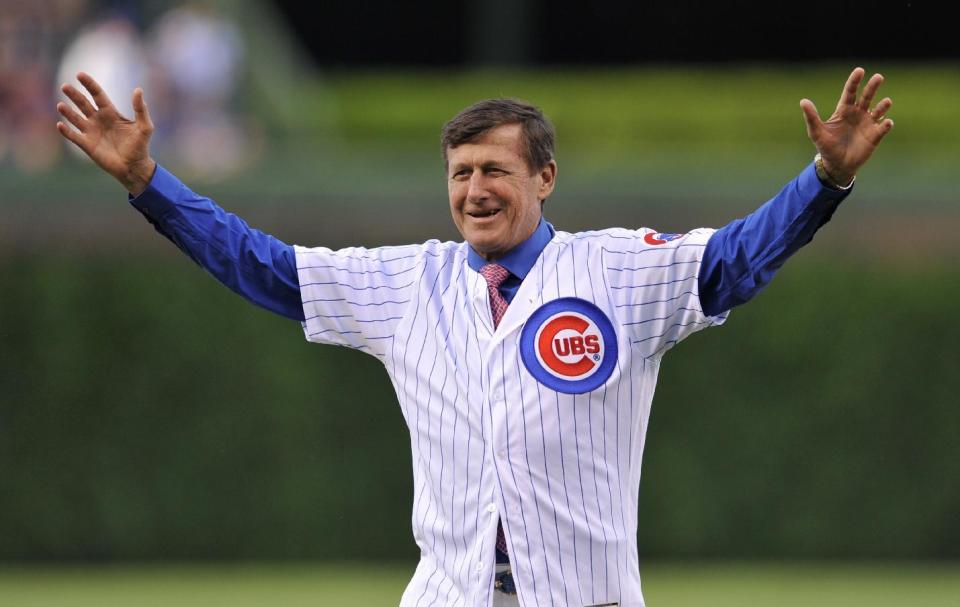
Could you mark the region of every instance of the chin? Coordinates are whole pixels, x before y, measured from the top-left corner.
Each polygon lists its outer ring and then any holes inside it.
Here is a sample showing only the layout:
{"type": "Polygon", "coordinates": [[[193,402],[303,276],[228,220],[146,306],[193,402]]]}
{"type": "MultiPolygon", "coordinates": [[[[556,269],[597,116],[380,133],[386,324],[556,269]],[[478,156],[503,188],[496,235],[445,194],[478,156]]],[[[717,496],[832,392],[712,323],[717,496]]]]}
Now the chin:
{"type": "Polygon", "coordinates": [[[502,254],[504,248],[497,243],[482,239],[468,239],[468,243],[477,253],[486,258],[492,255],[502,254]]]}
{"type": "Polygon", "coordinates": [[[479,252],[497,248],[497,240],[491,237],[492,235],[485,231],[475,230],[471,230],[464,234],[463,235],[465,240],[479,252]]]}

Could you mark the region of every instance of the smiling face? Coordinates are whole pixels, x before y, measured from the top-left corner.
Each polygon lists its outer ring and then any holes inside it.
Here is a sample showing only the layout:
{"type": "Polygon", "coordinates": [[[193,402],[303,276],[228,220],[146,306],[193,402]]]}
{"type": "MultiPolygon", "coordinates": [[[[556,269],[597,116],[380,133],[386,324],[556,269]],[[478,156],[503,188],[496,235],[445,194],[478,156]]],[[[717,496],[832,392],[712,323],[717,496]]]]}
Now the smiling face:
{"type": "Polygon", "coordinates": [[[541,219],[541,202],[549,196],[554,187],[557,168],[556,162],[552,160],[538,170],[532,171],[525,158],[521,124],[504,124],[491,129],[474,140],[448,149],[447,153],[448,193],[453,220],[462,236],[485,260],[492,261],[499,258],[531,236],[541,219]]]}

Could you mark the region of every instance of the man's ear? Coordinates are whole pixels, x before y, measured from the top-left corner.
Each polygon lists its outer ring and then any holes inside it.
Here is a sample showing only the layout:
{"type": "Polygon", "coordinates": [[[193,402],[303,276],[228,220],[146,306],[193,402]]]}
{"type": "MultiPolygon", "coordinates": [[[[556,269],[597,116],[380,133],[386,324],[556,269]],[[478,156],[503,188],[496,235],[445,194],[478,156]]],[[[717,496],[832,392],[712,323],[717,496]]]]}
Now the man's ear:
{"type": "Polygon", "coordinates": [[[542,201],[546,199],[553,191],[555,186],[557,171],[557,164],[555,160],[550,160],[539,172],[540,181],[538,191],[538,198],[542,201]]]}

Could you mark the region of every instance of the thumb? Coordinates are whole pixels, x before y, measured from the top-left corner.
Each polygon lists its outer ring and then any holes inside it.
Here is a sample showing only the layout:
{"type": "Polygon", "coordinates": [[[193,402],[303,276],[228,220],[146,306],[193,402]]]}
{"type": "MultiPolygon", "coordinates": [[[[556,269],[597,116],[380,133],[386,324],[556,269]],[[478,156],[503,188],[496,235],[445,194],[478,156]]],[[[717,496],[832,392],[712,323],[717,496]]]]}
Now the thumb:
{"type": "Polygon", "coordinates": [[[135,114],[135,121],[141,128],[151,134],[154,127],[144,98],[142,88],[138,87],[133,92],[132,104],[135,114]]]}
{"type": "Polygon", "coordinates": [[[813,140],[816,134],[819,130],[822,123],[817,110],[813,102],[805,98],[800,101],[800,105],[805,121],[808,136],[813,140]]]}

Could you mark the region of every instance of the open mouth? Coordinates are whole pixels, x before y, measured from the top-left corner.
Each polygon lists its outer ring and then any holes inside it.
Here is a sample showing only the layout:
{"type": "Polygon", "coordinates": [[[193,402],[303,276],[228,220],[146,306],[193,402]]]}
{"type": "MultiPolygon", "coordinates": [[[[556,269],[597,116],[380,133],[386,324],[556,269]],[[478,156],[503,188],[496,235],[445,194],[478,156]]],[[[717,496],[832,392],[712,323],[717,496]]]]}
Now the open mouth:
{"type": "Polygon", "coordinates": [[[497,209],[492,209],[468,212],[468,216],[469,215],[474,218],[479,218],[479,219],[492,217],[496,215],[500,212],[500,208],[495,208],[497,209]]]}

